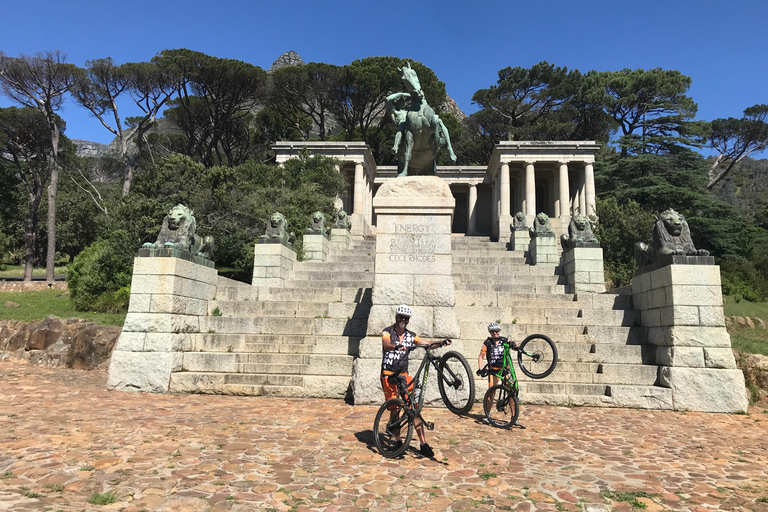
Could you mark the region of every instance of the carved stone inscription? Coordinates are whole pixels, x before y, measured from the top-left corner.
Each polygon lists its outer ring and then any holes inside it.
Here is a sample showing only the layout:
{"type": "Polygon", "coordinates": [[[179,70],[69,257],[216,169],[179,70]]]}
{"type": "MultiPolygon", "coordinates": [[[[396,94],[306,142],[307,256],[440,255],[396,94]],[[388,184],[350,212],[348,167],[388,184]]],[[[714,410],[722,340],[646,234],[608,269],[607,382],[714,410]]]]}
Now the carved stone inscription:
{"type": "Polygon", "coordinates": [[[389,260],[402,262],[425,263],[435,262],[435,250],[436,246],[434,235],[429,234],[431,226],[427,224],[395,224],[395,235],[390,244],[390,253],[389,260]]]}

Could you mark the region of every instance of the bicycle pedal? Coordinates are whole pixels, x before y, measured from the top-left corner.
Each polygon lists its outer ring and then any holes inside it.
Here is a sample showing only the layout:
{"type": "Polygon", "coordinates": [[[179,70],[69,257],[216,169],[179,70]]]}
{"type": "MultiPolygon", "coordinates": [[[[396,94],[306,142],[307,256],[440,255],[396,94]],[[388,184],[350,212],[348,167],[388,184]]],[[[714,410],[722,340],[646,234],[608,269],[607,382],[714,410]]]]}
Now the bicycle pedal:
{"type": "Polygon", "coordinates": [[[432,422],[425,422],[425,424],[426,428],[430,431],[433,431],[435,427],[434,423],[432,422]]]}

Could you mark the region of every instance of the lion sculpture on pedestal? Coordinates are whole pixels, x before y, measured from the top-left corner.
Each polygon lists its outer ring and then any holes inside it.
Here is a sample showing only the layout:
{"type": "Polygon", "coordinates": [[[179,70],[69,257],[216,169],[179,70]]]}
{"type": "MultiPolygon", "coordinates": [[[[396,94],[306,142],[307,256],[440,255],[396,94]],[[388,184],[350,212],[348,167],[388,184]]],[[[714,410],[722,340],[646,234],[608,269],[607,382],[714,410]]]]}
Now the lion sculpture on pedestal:
{"type": "Polygon", "coordinates": [[[326,222],[326,218],[324,213],[320,211],[317,211],[312,214],[310,221],[310,226],[305,232],[305,234],[319,234],[326,235],[326,229],[325,224],[326,222]]]}
{"type": "Polygon", "coordinates": [[[268,221],[266,225],[266,230],[265,234],[260,236],[260,239],[264,239],[269,241],[276,240],[289,245],[292,246],[295,239],[295,235],[293,232],[289,233],[287,231],[287,220],[284,215],[279,212],[275,212],[268,221]]]}
{"type": "Polygon", "coordinates": [[[349,220],[348,214],[342,208],[337,214],[335,223],[333,227],[340,229],[347,229],[347,230],[351,229],[351,224],[349,220]]]}
{"type": "Polygon", "coordinates": [[[586,217],[581,215],[576,215],[570,221],[568,229],[568,235],[562,235],[561,242],[563,249],[567,249],[575,247],[576,243],[585,242],[598,242],[592,231],[590,220],[586,217]]]}
{"type": "Polygon", "coordinates": [[[536,217],[534,221],[534,226],[529,230],[532,237],[541,236],[554,236],[554,233],[551,228],[549,218],[547,214],[540,212],[536,217]]]}
{"type": "Polygon", "coordinates": [[[638,268],[657,261],[660,256],[673,255],[708,256],[709,252],[702,249],[696,249],[692,241],[689,226],[683,215],[672,209],[668,209],[659,215],[653,229],[653,238],[650,245],[643,242],[636,242],[635,247],[635,256],[638,268]]]}
{"type": "Polygon", "coordinates": [[[522,211],[518,211],[514,216],[512,225],[510,223],[510,230],[514,232],[514,231],[519,230],[527,230],[527,224],[525,215],[522,211]]]}
{"type": "Polygon", "coordinates": [[[172,208],[164,218],[156,243],[145,243],[144,247],[155,249],[168,248],[177,248],[211,260],[213,249],[213,236],[203,238],[195,233],[196,229],[196,221],[191,210],[182,204],[178,204],[172,208]]]}

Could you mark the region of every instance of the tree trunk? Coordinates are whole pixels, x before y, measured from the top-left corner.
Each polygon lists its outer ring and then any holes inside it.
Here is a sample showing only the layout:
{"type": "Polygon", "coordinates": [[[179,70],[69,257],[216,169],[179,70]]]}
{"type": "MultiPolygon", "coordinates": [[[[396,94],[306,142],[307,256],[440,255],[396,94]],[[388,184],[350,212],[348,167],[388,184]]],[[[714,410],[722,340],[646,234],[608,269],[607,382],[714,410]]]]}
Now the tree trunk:
{"type": "Polygon", "coordinates": [[[27,282],[32,281],[35,256],[35,246],[38,223],[38,209],[41,198],[41,190],[29,194],[28,211],[27,217],[24,224],[25,234],[25,252],[24,257],[25,267],[23,280],[27,282]]]}
{"type": "Polygon", "coordinates": [[[59,133],[56,127],[52,132],[52,159],[51,180],[48,189],[48,202],[47,225],[48,237],[46,261],[46,280],[49,284],[55,281],[54,267],[55,265],[56,241],[56,204],[59,176],[58,145],[59,139],[59,133]]]}

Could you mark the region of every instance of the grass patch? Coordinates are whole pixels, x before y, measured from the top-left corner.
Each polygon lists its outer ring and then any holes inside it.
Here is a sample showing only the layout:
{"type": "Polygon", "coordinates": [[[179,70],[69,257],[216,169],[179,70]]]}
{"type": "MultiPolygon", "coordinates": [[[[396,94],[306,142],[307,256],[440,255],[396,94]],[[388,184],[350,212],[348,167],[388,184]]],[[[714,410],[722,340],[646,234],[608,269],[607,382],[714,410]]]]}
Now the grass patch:
{"type": "Polygon", "coordinates": [[[659,494],[642,492],[620,492],[609,490],[604,490],[600,492],[600,496],[611,500],[625,502],[629,503],[632,508],[637,509],[645,509],[646,505],[636,499],[641,497],[651,499],[660,496],[659,494]]]}
{"type": "Polygon", "coordinates": [[[117,500],[117,496],[111,492],[105,493],[95,493],[89,498],[88,503],[98,505],[105,505],[115,503],[117,500]]]}
{"type": "Polygon", "coordinates": [[[746,328],[734,329],[729,330],[732,348],[742,353],[755,354],[760,354],[768,356],[768,330],[764,330],[759,328],[752,329],[746,328]]]}
{"type": "Polygon", "coordinates": [[[491,478],[493,478],[497,476],[497,474],[492,472],[486,472],[479,475],[482,480],[486,481],[491,478]]]}
{"type": "Polygon", "coordinates": [[[43,319],[52,314],[61,318],[67,318],[74,317],[96,322],[103,325],[113,325],[122,326],[125,319],[126,313],[111,314],[105,313],[80,312],[75,310],[69,299],[69,292],[58,290],[45,290],[43,291],[8,292],[0,292],[0,303],[11,301],[19,304],[19,308],[0,308],[0,320],[11,320],[27,322],[43,319]]]}
{"type": "Polygon", "coordinates": [[[768,321],[768,302],[751,302],[743,300],[737,303],[732,297],[726,295],[724,302],[724,314],[727,316],[736,316],[749,317],[753,318],[758,317],[768,321]]]}
{"type": "MultiPolygon", "coordinates": [[[[5,269],[0,271],[0,277],[23,277],[24,273],[24,265],[4,265],[5,269]]],[[[54,266],[54,274],[59,275],[66,275],[68,272],[68,268],[65,264],[64,266],[54,266]]],[[[46,276],[46,268],[33,268],[33,276],[46,276]]]]}

